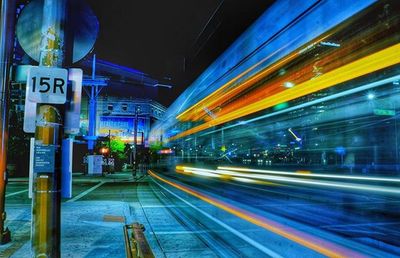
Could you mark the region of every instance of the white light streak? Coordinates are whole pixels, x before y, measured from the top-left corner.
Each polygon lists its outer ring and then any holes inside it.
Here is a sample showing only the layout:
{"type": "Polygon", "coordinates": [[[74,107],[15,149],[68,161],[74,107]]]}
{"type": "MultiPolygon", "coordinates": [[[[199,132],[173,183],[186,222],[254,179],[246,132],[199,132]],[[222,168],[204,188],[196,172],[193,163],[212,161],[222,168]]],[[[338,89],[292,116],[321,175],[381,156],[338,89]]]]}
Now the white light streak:
{"type": "Polygon", "coordinates": [[[375,177],[363,176],[351,176],[345,175],[323,174],[306,174],[290,172],[282,171],[264,170],[254,169],[235,167],[226,167],[220,166],[222,167],[218,167],[218,169],[223,170],[231,170],[236,171],[251,172],[267,174],[287,175],[291,176],[314,177],[320,178],[339,179],[358,180],[375,181],[393,183],[400,183],[400,178],[375,177]]]}
{"type": "MultiPolygon", "coordinates": [[[[366,180],[367,177],[344,176],[337,175],[296,174],[288,172],[261,170],[242,168],[220,167],[216,170],[187,167],[181,167],[183,171],[203,176],[212,177],[219,177],[228,175],[233,177],[237,181],[248,183],[254,183],[258,180],[274,181],[307,185],[332,187],[353,190],[360,190],[396,194],[400,194],[400,189],[393,187],[384,187],[371,185],[347,183],[339,182],[315,180],[313,179],[305,179],[282,176],[266,175],[266,172],[275,174],[295,176],[322,176],[339,179],[343,179],[343,176],[347,179],[359,179],[366,180]],[[233,169],[237,171],[225,170],[221,169],[233,169]],[[238,171],[246,171],[246,173],[236,172],[238,171]],[[259,174],[260,170],[265,174],[259,174]],[[247,172],[259,172],[256,174],[247,172]]],[[[377,180],[382,181],[388,178],[375,178],[368,177],[368,180],[377,180]]],[[[399,183],[399,179],[392,179],[399,183]]]]}

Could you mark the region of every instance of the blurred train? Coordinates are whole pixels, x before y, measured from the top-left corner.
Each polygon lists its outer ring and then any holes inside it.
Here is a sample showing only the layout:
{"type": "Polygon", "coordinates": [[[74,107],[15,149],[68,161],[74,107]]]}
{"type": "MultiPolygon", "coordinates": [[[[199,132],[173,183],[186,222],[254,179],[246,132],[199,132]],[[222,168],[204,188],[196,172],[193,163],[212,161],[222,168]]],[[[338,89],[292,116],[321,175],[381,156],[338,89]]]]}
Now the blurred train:
{"type": "Polygon", "coordinates": [[[174,151],[174,161],[180,163],[237,164],[298,170],[339,171],[346,173],[391,174],[398,175],[400,168],[399,146],[400,142],[399,120],[400,90],[400,1],[394,0],[373,1],[369,0],[310,0],[306,1],[280,0],[273,5],[209,67],[180,96],[168,109],[163,120],[154,125],[150,134],[150,142],[155,146],[166,146],[174,151]]]}

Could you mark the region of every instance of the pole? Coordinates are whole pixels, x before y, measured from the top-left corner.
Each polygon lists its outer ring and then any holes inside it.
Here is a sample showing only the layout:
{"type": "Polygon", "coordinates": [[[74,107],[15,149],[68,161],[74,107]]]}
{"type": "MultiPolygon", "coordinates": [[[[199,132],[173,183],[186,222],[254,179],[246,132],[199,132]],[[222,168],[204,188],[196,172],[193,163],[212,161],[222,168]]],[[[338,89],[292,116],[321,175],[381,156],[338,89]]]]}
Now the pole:
{"type": "MultiPolygon", "coordinates": [[[[96,104],[97,92],[97,86],[96,89],[94,85],[92,85],[90,90],[89,103],[89,130],[88,135],[89,133],[88,144],[88,149],[90,154],[93,154],[94,150],[95,142],[94,137],[95,139],[96,118],[96,108],[97,102],[96,104]]],[[[93,57],[92,68],[92,80],[95,80],[96,68],[96,56],[94,53],[93,57]]]]}
{"type": "Polygon", "coordinates": [[[8,115],[9,109],[8,105],[9,91],[9,71],[12,59],[12,52],[14,37],[15,11],[15,0],[0,0],[0,79],[0,244],[8,243],[11,239],[11,235],[9,229],[4,226],[6,218],[5,205],[6,176],[6,164],[7,158],[6,154],[8,138],[8,115]]]}
{"type": "MultiPolygon", "coordinates": [[[[32,209],[32,229],[31,240],[33,257],[60,257],[60,226],[61,186],[61,151],[60,147],[63,133],[61,123],[62,119],[57,107],[49,105],[38,105],[36,120],[35,139],[35,158],[41,156],[49,160],[55,167],[48,166],[41,169],[34,167],[32,209]]],[[[64,41],[64,30],[67,8],[67,0],[43,0],[43,8],[42,35],[40,49],[40,56],[39,65],[50,67],[62,67],[64,60],[64,54],[65,50],[64,41]]]]}
{"type": "Polygon", "coordinates": [[[109,152],[111,152],[111,130],[109,130],[108,137],[108,144],[109,152]]]}
{"type": "Polygon", "coordinates": [[[134,129],[134,153],[133,151],[134,158],[134,162],[133,171],[135,171],[136,173],[137,167],[137,141],[138,119],[138,111],[139,111],[137,107],[135,107],[135,112],[134,129]]]}
{"type": "Polygon", "coordinates": [[[111,173],[110,164],[111,148],[111,130],[109,130],[108,135],[108,147],[107,160],[106,158],[107,162],[106,167],[107,168],[107,172],[110,173],[111,173]]]}
{"type": "Polygon", "coordinates": [[[61,173],[60,164],[61,155],[59,146],[61,133],[61,117],[56,107],[48,105],[40,105],[37,117],[35,135],[35,157],[41,152],[51,157],[54,161],[54,172],[44,171],[46,172],[34,170],[34,175],[33,196],[32,200],[33,204],[32,213],[32,245],[33,257],[60,257],[60,205],[61,201],[60,186],[61,173]]]}

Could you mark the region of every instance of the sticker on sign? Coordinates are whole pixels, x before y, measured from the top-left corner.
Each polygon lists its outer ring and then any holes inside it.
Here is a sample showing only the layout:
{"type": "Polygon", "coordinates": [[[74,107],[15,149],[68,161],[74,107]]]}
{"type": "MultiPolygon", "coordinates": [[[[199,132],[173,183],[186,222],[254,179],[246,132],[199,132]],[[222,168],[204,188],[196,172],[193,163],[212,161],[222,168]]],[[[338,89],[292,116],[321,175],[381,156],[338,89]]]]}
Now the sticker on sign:
{"type": "Polygon", "coordinates": [[[28,70],[27,79],[27,85],[28,99],[33,102],[40,103],[59,104],[63,104],[66,102],[67,88],[67,83],[68,73],[67,69],[57,68],[41,67],[33,66],[28,70]]]}

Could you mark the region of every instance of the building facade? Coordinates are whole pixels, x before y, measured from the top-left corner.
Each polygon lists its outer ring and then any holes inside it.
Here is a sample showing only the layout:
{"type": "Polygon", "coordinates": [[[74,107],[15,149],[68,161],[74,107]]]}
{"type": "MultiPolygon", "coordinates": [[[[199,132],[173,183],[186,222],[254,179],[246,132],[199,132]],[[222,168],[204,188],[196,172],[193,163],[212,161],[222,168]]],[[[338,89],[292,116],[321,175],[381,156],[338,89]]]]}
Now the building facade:
{"type": "MultiPolygon", "coordinates": [[[[111,135],[119,138],[126,143],[132,144],[134,140],[135,125],[137,132],[137,144],[140,145],[148,146],[148,139],[151,126],[157,121],[161,119],[165,112],[166,108],[154,100],[126,97],[104,96],[100,96],[97,101],[96,130],[96,136],[106,136],[111,135]]],[[[87,98],[84,97],[82,101],[81,122],[81,135],[87,135],[88,129],[88,111],[87,98]]]]}

